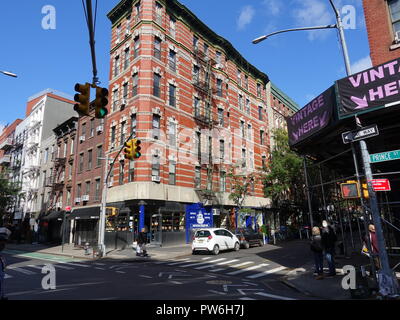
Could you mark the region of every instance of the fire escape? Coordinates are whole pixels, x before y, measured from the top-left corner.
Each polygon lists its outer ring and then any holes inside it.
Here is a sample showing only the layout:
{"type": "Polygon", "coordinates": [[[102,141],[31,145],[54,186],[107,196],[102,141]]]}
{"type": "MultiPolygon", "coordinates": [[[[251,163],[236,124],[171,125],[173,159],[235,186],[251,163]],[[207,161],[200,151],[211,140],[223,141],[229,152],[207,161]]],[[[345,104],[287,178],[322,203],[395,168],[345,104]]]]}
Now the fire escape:
{"type": "MultiPolygon", "coordinates": [[[[215,116],[217,112],[213,112],[213,95],[217,91],[213,88],[213,84],[215,81],[215,76],[212,71],[214,66],[216,65],[216,61],[204,54],[205,53],[196,48],[194,51],[196,61],[199,68],[198,73],[194,75],[193,85],[196,88],[200,98],[201,103],[195,111],[194,118],[197,125],[202,129],[208,129],[211,135],[212,129],[219,123],[215,116]],[[203,72],[204,76],[200,77],[203,72]]],[[[201,171],[205,170],[207,173],[206,189],[201,187],[201,179],[199,187],[194,189],[201,202],[206,206],[217,205],[219,201],[212,186],[212,180],[214,172],[214,168],[212,152],[212,141],[211,136],[208,136],[208,150],[205,152],[199,150],[198,159],[201,165],[201,171]]],[[[202,145],[200,139],[199,143],[202,145]]]]}
{"type": "Polygon", "coordinates": [[[63,191],[65,182],[65,173],[66,157],[60,158],[55,158],[52,174],[48,179],[47,177],[46,186],[51,188],[50,196],[48,200],[47,205],[46,212],[53,210],[61,209],[63,203],[56,202],[58,195],[63,191]]]}

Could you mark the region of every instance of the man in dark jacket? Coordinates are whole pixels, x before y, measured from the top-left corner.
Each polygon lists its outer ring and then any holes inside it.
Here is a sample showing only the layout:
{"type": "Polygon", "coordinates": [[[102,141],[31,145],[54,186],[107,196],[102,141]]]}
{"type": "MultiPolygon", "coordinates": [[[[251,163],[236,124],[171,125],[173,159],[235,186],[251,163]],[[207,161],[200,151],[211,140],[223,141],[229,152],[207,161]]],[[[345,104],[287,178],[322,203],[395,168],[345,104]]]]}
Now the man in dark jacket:
{"type": "Polygon", "coordinates": [[[315,226],[312,230],[312,240],[310,244],[310,248],[313,253],[314,257],[315,267],[315,271],[317,275],[316,280],[322,280],[323,278],[323,250],[321,237],[319,228],[315,226]]]}
{"type": "Polygon", "coordinates": [[[141,231],[138,236],[137,243],[137,247],[138,245],[140,249],[140,253],[137,252],[136,255],[139,256],[144,256],[144,257],[148,256],[147,253],[146,248],[147,238],[146,229],[142,227],[141,231]]]}
{"type": "Polygon", "coordinates": [[[335,233],[332,227],[324,220],[322,223],[323,226],[322,231],[322,244],[324,251],[324,255],[327,261],[329,269],[329,272],[328,277],[334,276],[336,275],[336,271],[334,259],[335,251],[335,244],[337,240],[336,234],[335,233]]]}

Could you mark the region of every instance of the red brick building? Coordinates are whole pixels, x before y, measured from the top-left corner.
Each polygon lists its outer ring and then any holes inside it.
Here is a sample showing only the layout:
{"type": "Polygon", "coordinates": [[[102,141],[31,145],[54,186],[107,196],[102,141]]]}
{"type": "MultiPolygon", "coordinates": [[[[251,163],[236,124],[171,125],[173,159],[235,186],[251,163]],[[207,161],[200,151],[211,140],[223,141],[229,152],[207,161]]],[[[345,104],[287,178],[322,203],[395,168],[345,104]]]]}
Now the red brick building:
{"type": "Polygon", "coordinates": [[[370,48],[370,52],[372,63],[375,66],[400,57],[400,0],[363,0],[363,4],[370,48]]]}
{"type": "MultiPolygon", "coordinates": [[[[217,35],[184,6],[174,0],[161,1],[149,0],[134,1],[123,0],[107,15],[112,23],[109,99],[109,114],[107,118],[105,141],[107,156],[114,158],[132,132],[141,141],[142,155],[138,160],[128,162],[121,156],[112,170],[107,197],[108,203],[116,207],[129,209],[138,226],[144,225],[149,226],[155,242],[182,242],[185,237],[185,205],[201,202],[214,216],[214,225],[229,227],[242,223],[234,213],[235,203],[228,198],[233,189],[230,173],[233,168],[234,173],[249,176],[260,171],[268,158],[270,142],[270,110],[273,99],[270,91],[265,90],[269,82],[269,77],[254,67],[226,40],[217,35]]],[[[244,206],[251,209],[258,224],[262,224],[262,208],[269,206],[270,200],[264,197],[261,179],[256,178],[249,185],[249,192],[244,201],[244,206]]],[[[279,102],[284,106],[288,102],[287,111],[280,111],[281,115],[295,111],[294,103],[288,100],[283,101],[278,93],[279,102]]]]}
{"type": "Polygon", "coordinates": [[[0,172],[1,172],[5,169],[3,168],[8,168],[11,162],[11,152],[13,148],[14,144],[14,136],[15,130],[18,124],[22,122],[22,119],[17,119],[11,124],[4,128],[4,129],[0,136],[0,172]]]}

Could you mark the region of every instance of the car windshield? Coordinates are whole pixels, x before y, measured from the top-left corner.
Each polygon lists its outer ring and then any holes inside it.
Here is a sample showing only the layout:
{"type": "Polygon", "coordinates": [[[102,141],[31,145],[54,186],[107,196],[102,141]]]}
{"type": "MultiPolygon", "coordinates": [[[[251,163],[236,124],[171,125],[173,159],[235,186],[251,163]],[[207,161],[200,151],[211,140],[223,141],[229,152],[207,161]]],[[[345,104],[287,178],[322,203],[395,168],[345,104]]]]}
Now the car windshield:
{"type": "Polygon", "coordinates": [[[209,237],[211,235],[209,231],[207,230],[200,230],[196,232],[195,237],[200,238],[205,237],[209,237]]]}

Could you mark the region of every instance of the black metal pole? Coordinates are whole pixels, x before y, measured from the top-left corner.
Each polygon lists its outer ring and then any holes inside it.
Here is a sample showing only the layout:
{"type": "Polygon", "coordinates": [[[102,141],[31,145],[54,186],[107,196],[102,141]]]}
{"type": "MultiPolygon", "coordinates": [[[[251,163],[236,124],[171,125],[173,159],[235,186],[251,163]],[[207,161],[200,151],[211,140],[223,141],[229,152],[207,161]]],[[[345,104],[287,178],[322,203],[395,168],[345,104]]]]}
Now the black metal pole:
{"type": "Polygon", "coordinates": [[[93,69],[93,85],[95,85],[99,83],[97,75],[96,58],[95,49],[94,28],[93,23],[92,4],[91,0],[86,0],[87,8],[87,21],[89,33],[91,52],[92,61],[93,69]]]}

